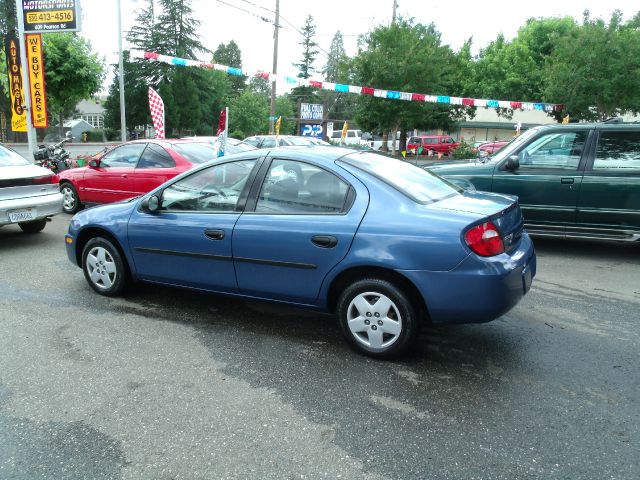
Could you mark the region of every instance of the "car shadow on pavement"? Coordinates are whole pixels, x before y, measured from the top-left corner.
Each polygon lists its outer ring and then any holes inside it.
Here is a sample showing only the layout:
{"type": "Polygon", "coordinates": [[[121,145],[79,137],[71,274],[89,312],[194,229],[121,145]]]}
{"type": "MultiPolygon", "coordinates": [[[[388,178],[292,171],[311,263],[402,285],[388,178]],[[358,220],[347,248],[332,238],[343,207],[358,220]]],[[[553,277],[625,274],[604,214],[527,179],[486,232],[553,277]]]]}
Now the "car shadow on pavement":
{"type": "Polygon", "coordinates": [[[622,260],[640,264],[640,242],[606,242],[593,240],[563,239],[533,237],[535,249],[538,255],[556,255],[563,256],[568,252],[578,257],[588,259],[595,259],[622,260]]]}

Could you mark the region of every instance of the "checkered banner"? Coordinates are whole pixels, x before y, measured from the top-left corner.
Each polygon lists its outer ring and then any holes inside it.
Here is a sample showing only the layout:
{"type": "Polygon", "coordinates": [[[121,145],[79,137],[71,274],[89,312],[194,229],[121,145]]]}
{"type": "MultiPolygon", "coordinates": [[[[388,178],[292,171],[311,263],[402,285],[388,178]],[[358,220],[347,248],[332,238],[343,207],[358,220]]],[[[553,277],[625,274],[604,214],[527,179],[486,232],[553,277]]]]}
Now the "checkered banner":
{"type": "Polygon", "coordinates": [[[156,134],[156,138],[161,139],[165,139],[165,121],[164,104],[162,99],[159,95],[153,88],[149,87],[148,94],[149,103],[152,120],[156,134]]]}

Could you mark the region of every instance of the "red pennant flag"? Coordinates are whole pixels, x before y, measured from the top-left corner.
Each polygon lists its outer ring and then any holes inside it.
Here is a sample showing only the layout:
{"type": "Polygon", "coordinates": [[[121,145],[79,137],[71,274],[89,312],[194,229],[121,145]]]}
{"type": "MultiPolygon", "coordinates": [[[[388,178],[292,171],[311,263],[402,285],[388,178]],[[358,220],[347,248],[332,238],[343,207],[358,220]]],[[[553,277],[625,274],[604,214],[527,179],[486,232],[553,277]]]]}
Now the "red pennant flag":
{"type": "Polygon", "coordinates": [[[165,139],[165,121],[164,104],[162,99],[159,95],[153,88],[149,87],[148,94],[149,104],[153,123],[156,134],[156,138],[161,139],[165,139]]]}
{"type": "Polygon", "coordinates": [[[218,128],[216,132],[216,136],[219,136],[225,131],[226,127],[226,109],[222,109],[220,113],[219,123],[218,124],[218,128]]]}

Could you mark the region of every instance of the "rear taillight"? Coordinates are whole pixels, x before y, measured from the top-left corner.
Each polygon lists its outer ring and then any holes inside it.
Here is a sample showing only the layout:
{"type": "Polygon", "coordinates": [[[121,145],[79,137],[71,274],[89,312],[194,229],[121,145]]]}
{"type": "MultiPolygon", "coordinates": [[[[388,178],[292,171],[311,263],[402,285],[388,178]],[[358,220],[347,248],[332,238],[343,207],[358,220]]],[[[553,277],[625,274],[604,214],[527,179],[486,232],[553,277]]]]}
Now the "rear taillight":
{"type": "Polygon", "coordinates": [[[471,228],[465,233],[464,238],[466,243],[472,251],[481,256],[487,257],[497,255],[505,251],[504,243],[499,231],[493,223],[489,221],[471,228]]]}
{"type": "Polygon", "coordinates": [[[38,185],[47,184],[58,183],[58,176],[56,175],[45,175],[47,176],[36,177],[32,179],[33,184],[38,185]]]}

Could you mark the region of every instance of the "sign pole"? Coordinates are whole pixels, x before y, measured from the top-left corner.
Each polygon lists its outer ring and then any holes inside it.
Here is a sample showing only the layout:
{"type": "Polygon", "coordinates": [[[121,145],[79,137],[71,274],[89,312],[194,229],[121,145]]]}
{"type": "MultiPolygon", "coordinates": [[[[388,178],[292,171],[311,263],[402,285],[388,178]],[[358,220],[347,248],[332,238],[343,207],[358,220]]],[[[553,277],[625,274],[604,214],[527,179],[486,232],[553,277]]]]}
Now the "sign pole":
{"type": "MultiPolygon", "coordinates": [[[[28,65],[26,64],[27,54],[25,44],[25,40],[24,23],[22,3],[21,0],[15,0],[18,25],[18,40],[21,58],[22,81],[25,93],[24,98],[26,114],[27,131],[29,150],[33,156],[33,154],[37,149],[37,139],[32,120],[32,115],[31,96],[28,90],[29,82],[29,76],[28,65]]],[[[27,160],[33,160],[31,157],[27,160]]]]}
{"type": "Polygon", "coordinates": [[[120,105],[121,136],[122,143],[127,141],[127,130],[126,125],[125,104],[124,79],[123,51],[122,48],[122,25],[121,4],[121,0],[117,0],[118,29],[119,60],[119,83],[120,105]]]}

